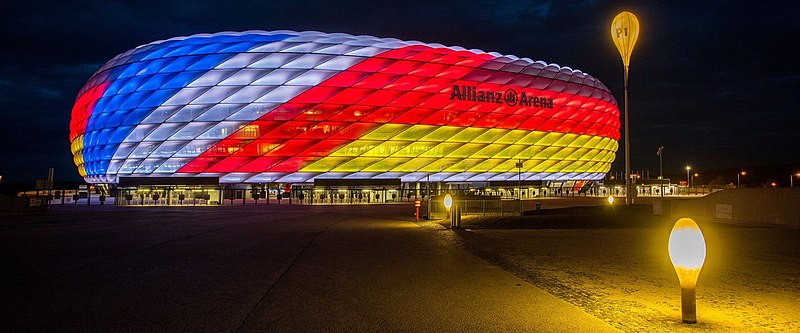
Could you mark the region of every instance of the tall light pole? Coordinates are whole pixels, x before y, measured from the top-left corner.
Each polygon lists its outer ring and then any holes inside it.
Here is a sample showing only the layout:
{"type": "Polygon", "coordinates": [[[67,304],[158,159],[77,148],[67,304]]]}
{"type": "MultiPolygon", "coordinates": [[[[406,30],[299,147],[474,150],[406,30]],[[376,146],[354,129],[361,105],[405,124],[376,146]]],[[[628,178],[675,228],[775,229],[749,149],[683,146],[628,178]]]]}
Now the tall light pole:
{"type": "Polygon", "coordinates": [[[660,194],[660,195],[662,199],[664,195],[663,176],[663,152],[664,148],[665,147],[661,146],[658,149],[657,154],[659,157],[659,166],[660,170],[659,174],[660,194]]]}
{"type": "MultiPolygon", "coordinates": [[[[685,169],[686,169],[687,175],[687,187],[691,187],[690,176],[690,172],[691,168],[688,164],[685,169]]],[[[688,190],[687,193],[688,195],[688,190]]]]}
{"type": "Polygon", "coordinates": [[[518,169],[518,196],[519,202],[518,206],[519,210],[519,213],[522,214],[522,194],[521,189],[522,191],[521,182],[521,170],[523,166],[523,163],[520,158],[516,164],[516,165],[518,169]]]}
{"type": "Polygon", "coordinates": [[[742,172],[737,173],[737,188],[740,188],[740,176],[745,176],[747,173],[744,171],[740,171],[742,172]]]}
{"type": "Polygon", "coordinates": [[[429,179],[430,174],[428,173],[426,176],[426,209],[427,219],[429,220],[431,219],[430,208],[430,199],[431,201],[430,192],[430,177],[429,179]]]}
{"type": "Polygon", "coordinates": [[[639,34],[639,23],[637,18],[634,14],[627,11],[623,11],[616,16],[612,22],[610,31],[612,39],[620,53],[624,67],[624,130],[625,152],[626,205],[632,204],[630,169],[630,134],[628,104],[628,78],[630,58],[639,34]]]}

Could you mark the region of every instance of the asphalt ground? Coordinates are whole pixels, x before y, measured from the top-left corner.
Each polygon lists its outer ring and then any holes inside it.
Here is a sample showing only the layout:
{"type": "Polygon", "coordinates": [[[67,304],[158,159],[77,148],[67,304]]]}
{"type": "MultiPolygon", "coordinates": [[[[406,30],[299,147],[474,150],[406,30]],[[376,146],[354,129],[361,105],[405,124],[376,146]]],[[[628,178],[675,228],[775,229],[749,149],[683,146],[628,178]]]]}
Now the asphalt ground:
{"type": "Polygon", "coordinates": [[[436,227],[422,228],[411,220],[411,205],[367,206],[257,206],[211,207],[55,207],[48,216],[0,216],[0,252],[2,303],[0,310],[0,332],[228,332],[243,331],[302,332],[433,332],[614,331],[607,323],[517,277],[439,235],[453,232],[436,227]]]}

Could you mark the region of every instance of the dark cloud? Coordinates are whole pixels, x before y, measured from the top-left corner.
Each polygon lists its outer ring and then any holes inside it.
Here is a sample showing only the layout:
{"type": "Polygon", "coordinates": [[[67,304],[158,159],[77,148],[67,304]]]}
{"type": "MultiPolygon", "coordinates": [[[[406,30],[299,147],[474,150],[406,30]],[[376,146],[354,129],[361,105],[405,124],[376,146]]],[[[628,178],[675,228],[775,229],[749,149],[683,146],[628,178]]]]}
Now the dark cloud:
{"type": "Polygon", "coordinates": [[[661,144],[667,148],[665,168],[678,170],[687,160],[705,169],[777,163],[800,163],[796,143],[800,142],[799,117],[795,103],[800,79],[795,63],[800,56],[794,44],[800,39],[799,9],[797,2],[731,2],[678,1],[640,3],[587,1],[406,1],[402,2],[348,1],[155,1],[30,1],[5,4],[0,17],[3,50],[0,54],[0,154],[0,175],[26,180],[43,176],[48,166],[55,166],[63,177],[77,178],[67,143],[69,114],[75,94],[93,71],[115,55],[142,44],[179,35],[230,30],[314,30],[379,36],[463,46],[553,62],[582,70],[600,78],[622,101],[622,76],[619,58],[608,36],[609,20],[622,9],[634,11],[642,20],[642,37],[632,60],[631,83],[632,160],[634,168],[657,168],[655,149],[661,144]]]}

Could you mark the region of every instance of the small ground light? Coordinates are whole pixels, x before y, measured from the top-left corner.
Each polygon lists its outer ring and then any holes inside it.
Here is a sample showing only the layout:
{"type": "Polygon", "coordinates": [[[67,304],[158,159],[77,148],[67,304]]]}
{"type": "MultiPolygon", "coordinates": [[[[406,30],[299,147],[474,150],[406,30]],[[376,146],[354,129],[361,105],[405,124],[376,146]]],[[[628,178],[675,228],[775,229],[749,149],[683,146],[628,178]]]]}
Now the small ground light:
{"type": "Polygon", "coordinates": [[[452,208],[453,200],[450,194],[446,194],[443,200],[444,205],[447,210],[450,210],[451,206],[452,208]]]}
{"type": "Polygon", "coordinates": [[[614,204],[615,198],[611,195],[609,196],[608,196],[607,200],[609,204],[613,205],[614,204]]]}
{"type": "Polygon", "coordinates": [[[695,221],[689,218],[681,218],[675,223],[670,234],[668,249],[670,258],[680,281],[681,291],[682,322],[692,324],[697,322],[696,315],[696,285],[698,277],[706,256],[706,246],[702,231],[699,228],[695,221]]]}

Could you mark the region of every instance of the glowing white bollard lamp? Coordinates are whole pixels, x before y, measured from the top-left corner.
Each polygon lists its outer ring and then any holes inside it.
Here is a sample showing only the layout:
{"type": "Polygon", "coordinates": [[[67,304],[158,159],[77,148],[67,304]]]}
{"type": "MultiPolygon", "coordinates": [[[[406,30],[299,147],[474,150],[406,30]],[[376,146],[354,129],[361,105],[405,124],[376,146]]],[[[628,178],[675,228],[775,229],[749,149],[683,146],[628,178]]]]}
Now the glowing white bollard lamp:
{"type": "Polygon", "coordinates": [[[444,205],[445,207],[448,211],[449,212],[452,206],[453,202],[453,200],[450,194],[446,194],[443,200],[444,205]]]}
{"type": "Polygon", "coordinates": [[[461,207],[457,205],[454,207],[454,200],[450,194],[446,194],[443,200],[444,206],[446,207],[451,224],[451,228],[455,229],[461,227],[461,207]]]}
{"type": "Polygon", "coordinates": [[[696,285],[698,277],[706,256],[706,246],[703,234],[694,220],[687,218],[681,218],[675,224],[670,234],[668,249],[670,258],[680,281],[681,293],[682,322],[692,324],[697,323],[696,314],[696,285]]]}
{"type": "Polygon", "coordinates": [[[615,199],[614,197],[610,195],[607,199],[608,203],[613,206],[615,199]]]}

